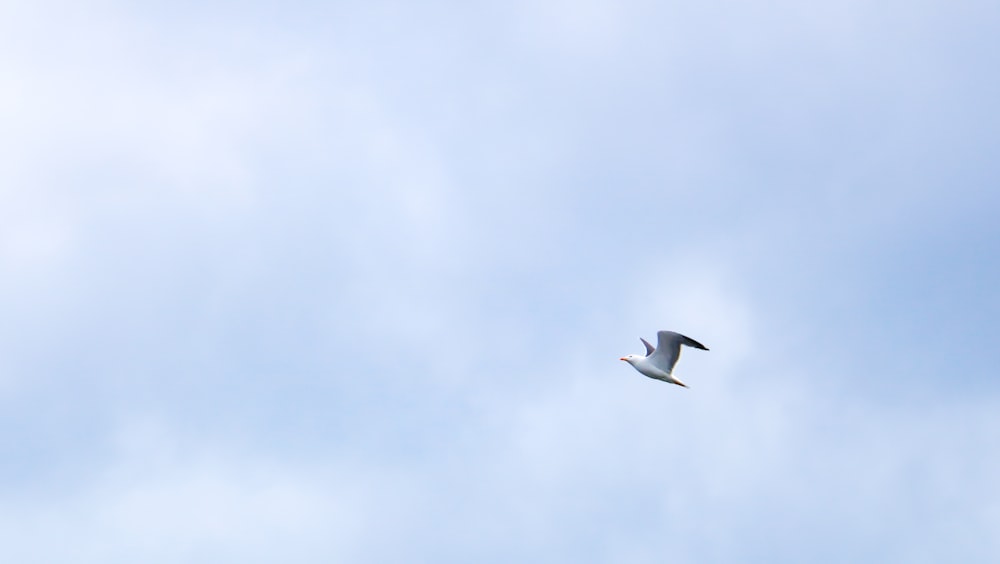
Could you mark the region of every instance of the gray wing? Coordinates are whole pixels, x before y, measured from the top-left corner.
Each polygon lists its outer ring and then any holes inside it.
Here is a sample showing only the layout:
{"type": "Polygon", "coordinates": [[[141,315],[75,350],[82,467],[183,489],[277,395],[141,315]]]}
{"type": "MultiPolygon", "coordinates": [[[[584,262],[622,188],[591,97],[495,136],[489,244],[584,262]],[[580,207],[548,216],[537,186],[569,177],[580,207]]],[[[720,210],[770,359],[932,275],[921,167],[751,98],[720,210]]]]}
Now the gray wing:
{"type": "Polygon", "coordinates": [[[660,331],[657,333],[658,343],[654,353],[649,357],[651,362],[659,368],[669,373],[672,371],[680,355],[680,348],[682,344],[688,346],[705,350],[709,350],[705,346],[690,338],[675,332],[669,331],[660,331]]]}
{"type": "Polygon", "coordinates": [[[647,357],[654,353],[655,348],[648,342],[644,339],[640,337],[640,341],[642,342],[645,347],[646,351],[646,355],[647,357]]]}

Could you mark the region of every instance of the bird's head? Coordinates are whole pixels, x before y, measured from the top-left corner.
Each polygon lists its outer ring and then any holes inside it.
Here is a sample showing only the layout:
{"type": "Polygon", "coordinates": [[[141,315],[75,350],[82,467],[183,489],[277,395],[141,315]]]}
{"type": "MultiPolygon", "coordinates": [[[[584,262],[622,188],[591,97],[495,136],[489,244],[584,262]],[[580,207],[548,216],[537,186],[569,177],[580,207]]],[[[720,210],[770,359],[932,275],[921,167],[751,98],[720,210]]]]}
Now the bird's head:
{"type": "Polygon", "coordinates": [[[644,358],[639,355],[634,354],[630,354],[620,358],[620,360],[625,361],[631,364],[635,364],[634,363],[642,358],[644,358]]]}

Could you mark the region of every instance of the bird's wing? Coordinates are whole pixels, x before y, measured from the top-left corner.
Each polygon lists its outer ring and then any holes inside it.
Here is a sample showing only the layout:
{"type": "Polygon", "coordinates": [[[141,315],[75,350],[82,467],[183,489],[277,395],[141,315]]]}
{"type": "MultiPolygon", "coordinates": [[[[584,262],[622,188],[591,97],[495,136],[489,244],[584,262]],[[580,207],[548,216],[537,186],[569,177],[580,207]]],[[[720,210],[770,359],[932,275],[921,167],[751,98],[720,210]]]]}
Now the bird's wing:
{"type": "Polygon", "coordinates": [[[669,331],[661,331],[657,332],[658,342],[657,346],[653,354],[649,358],[652,363],[659,368],[669,373],[671,372],[680,355],[680,348],[682,344],[696,348],[708,350],[705,346],[690,338],[675,332],[669,331]]]}
{"type": "Polygon", "coordinates": [[[640,337],[640,341],[642,342],[645,347],[646,351],[646,355],[647,357],[654,353],[655,348],[648,342],[644,339],[640,337]]]}

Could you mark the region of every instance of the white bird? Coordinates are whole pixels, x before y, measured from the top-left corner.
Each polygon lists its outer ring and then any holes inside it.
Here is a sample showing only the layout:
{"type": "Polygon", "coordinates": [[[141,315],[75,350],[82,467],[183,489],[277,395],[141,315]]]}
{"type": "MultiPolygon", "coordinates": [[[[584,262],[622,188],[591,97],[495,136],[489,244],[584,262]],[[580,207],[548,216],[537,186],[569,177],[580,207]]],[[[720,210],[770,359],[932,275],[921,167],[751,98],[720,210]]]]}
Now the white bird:
{"type": "Polygon", "coordinates": [[[657,333],[658,344],[655,348],[641,337],[640,340],[646,348],[646,356],[631,354],[619,359],[629,363],[639,372],[645,376],[681,386],[687,387],[687,385],[672,375],[673,369],[680,355],[680,346],[684,345],[704,350],[710,350],[700,343],[690,338],[675,332],[662,330],[657,333]]]}

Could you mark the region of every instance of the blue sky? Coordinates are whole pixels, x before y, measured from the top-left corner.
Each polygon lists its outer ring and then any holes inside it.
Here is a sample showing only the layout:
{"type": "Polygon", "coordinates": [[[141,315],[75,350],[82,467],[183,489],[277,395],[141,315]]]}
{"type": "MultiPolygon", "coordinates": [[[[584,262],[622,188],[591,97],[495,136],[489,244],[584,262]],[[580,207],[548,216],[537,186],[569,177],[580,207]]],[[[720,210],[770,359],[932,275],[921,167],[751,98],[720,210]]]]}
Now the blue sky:
{"type": "Polygon", "coordinates": [[[998,6],[987,2],[553,2],[127,3],[5,2],[0,9],[0,364],[0,558],[12,562],[939,562],[1000,560],[1000,355],[995,321],[1000,313],[1000,199],[998,6]],[[646,379],[618,360],[660,329],[682,331],[713,349],[685,352],[677,370],[689,391],[646,379]]]}

